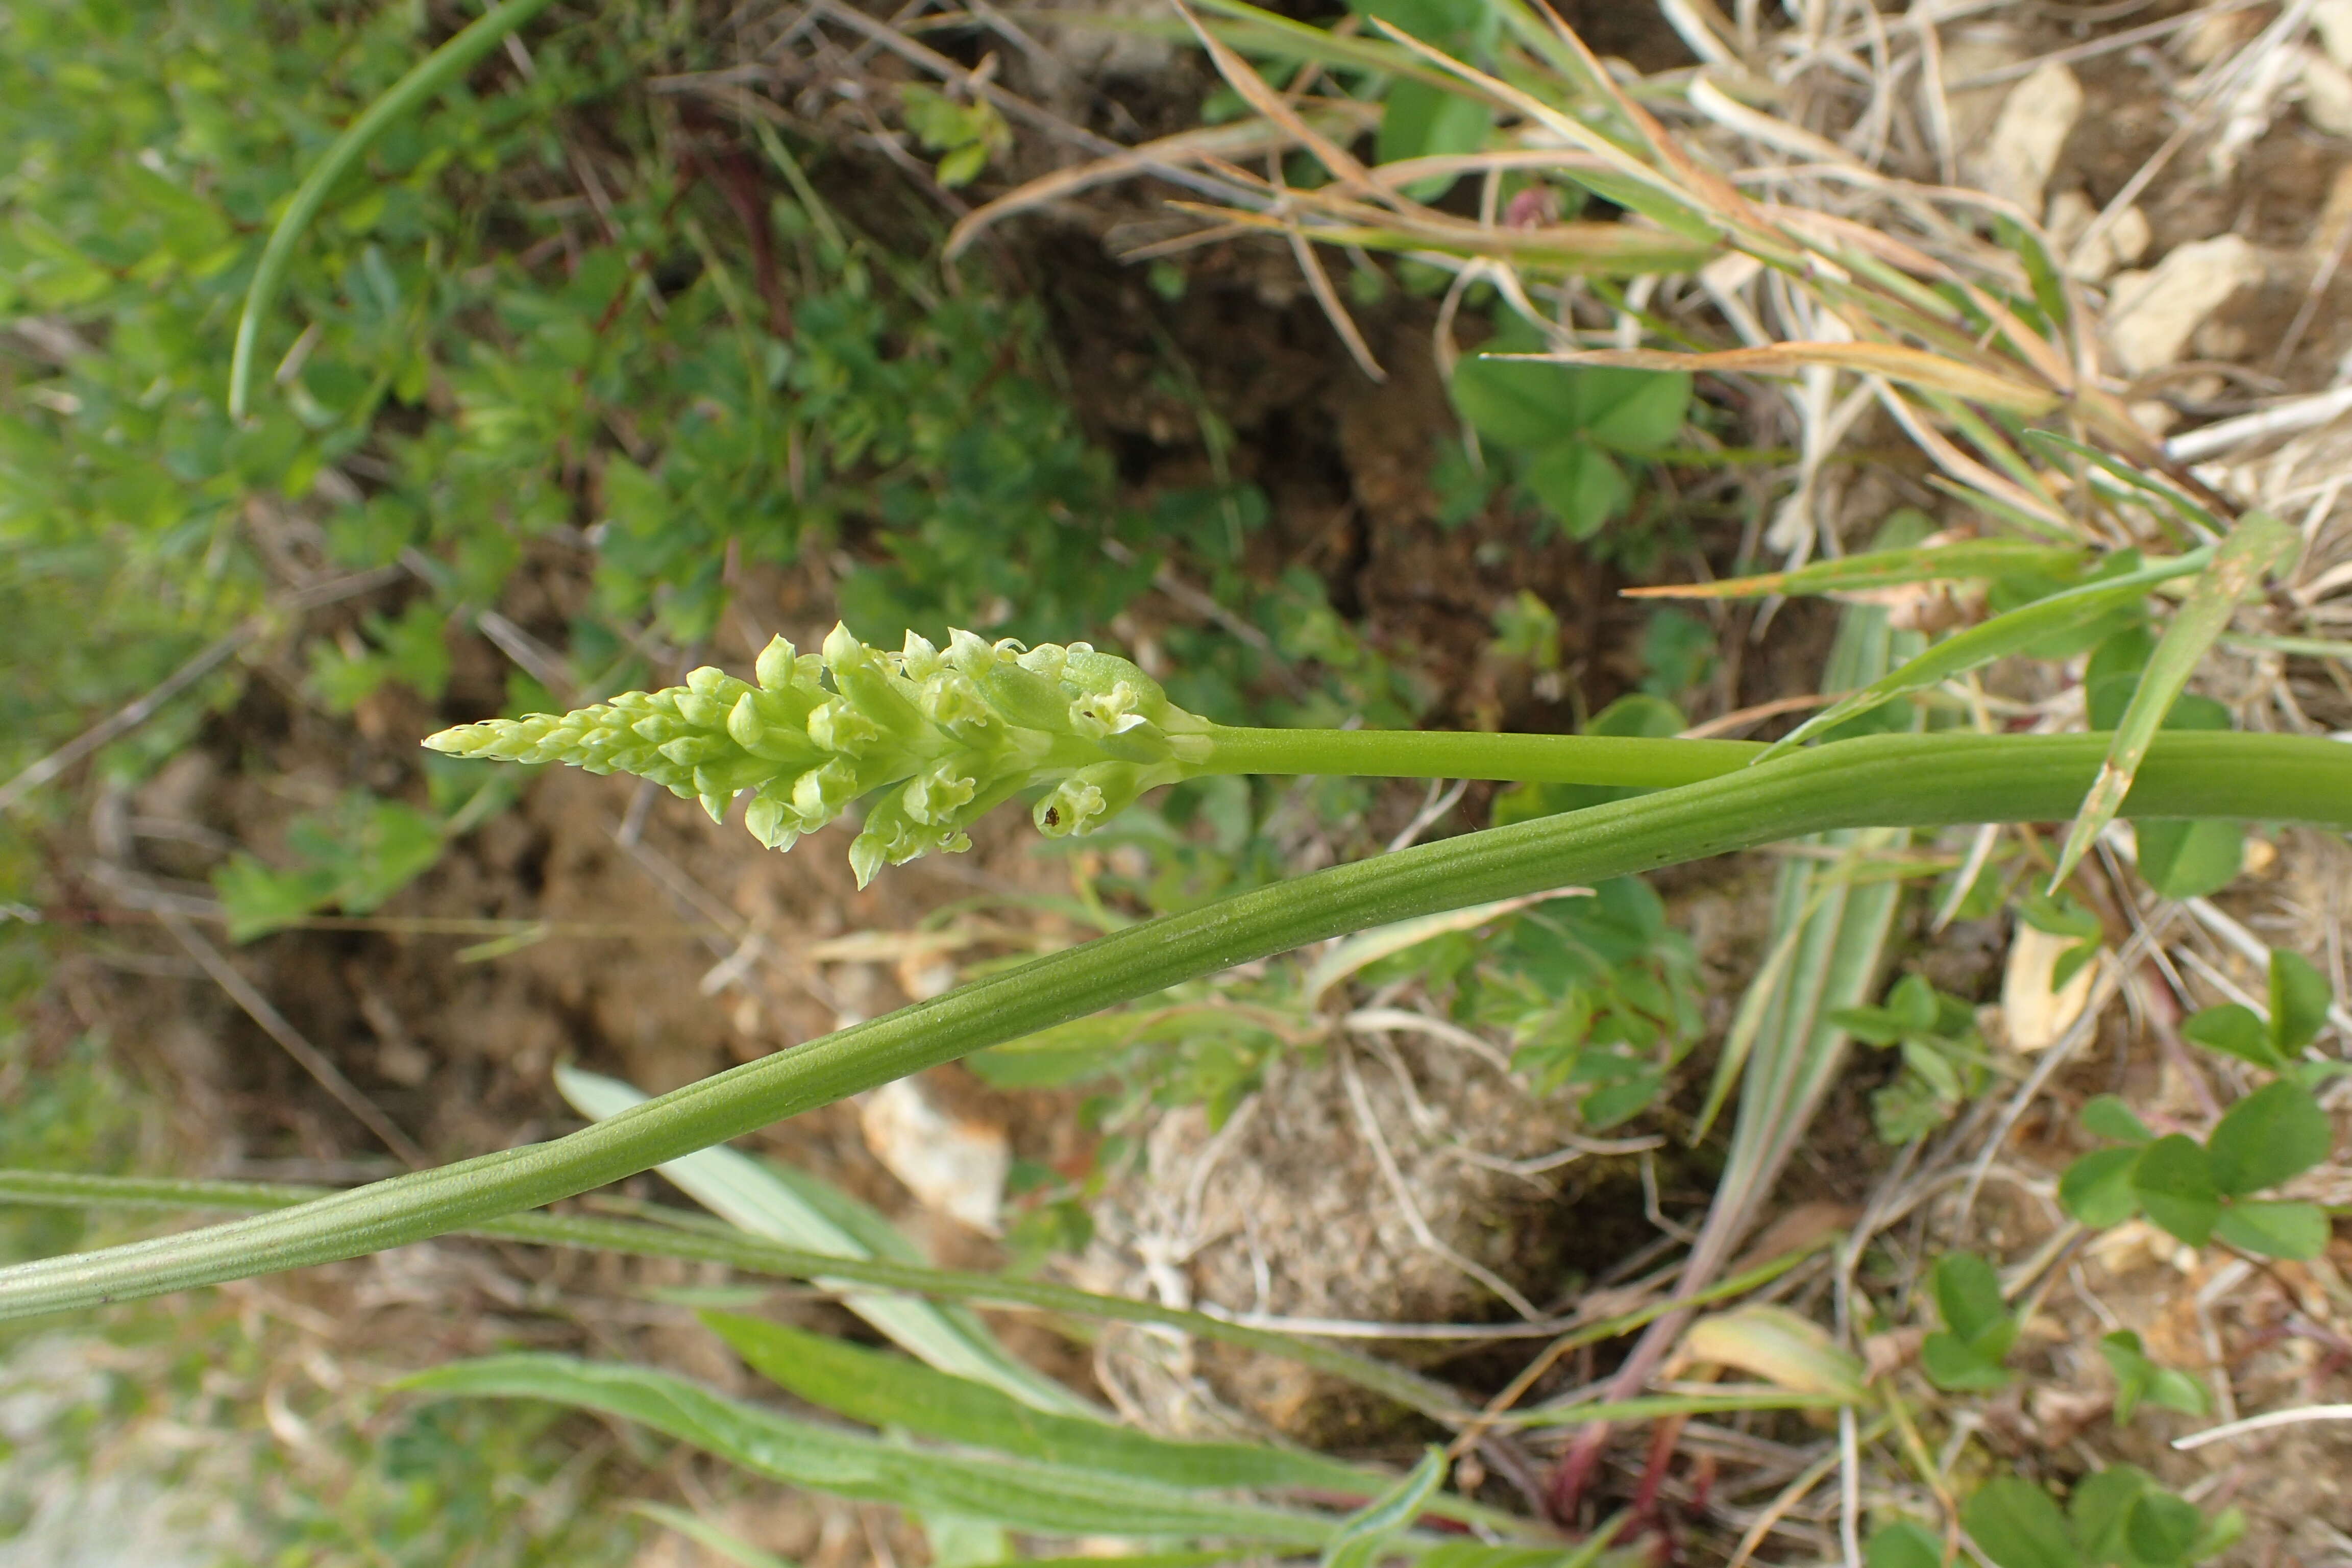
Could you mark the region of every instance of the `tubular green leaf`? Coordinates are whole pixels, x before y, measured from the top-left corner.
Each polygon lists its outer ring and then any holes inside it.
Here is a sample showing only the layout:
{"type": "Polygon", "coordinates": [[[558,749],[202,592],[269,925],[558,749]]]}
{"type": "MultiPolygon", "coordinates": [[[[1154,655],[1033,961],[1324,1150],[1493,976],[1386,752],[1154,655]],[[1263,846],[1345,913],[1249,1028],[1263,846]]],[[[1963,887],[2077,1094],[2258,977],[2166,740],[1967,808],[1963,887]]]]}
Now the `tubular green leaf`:
{"type": "MultiPolygon", "coordinates": [[[[926,1068],[1206,974],[1334,936],[1454,908],[1611,878],[1832,828],[2063,820],[2074,813],[2105,754],[2107,736],[1880,735],[1832,743],[1675,789],[1442,841],[1328,869],[1128,929],[703,1080],[562,1139],[486,1155],[224,1225],[0,1270],[0,1318],[72,1310],[364,1255],[555,1202],[926,1068]]],[[[2124,808],[2133,817],[2254,817],[2352,829],[2352,750],[2331,741],[2243,733],[2171,731],[2156,738],[2124,808]]]]}
{"type": "Polygon", "coordinates": [[[444,89],[548,5],[551,0],[506,0],[444,43],[378,99],[340,136],[299,185],[268,239],[247,295],[235,340],[227,405],[232,421],[242,421],[247,411],[259,329],[282,285],[296,247],[324,205],[335,184],[362,155],[383,132],[444,89]]]}

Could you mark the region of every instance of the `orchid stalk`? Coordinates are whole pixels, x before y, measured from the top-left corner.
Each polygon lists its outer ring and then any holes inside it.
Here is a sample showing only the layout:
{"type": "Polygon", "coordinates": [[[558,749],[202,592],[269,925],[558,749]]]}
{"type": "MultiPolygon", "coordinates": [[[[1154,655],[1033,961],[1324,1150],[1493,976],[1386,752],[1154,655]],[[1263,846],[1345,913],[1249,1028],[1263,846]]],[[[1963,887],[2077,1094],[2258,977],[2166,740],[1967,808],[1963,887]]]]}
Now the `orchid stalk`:
{"type": "Polygon", "coordinates": [[[1329,773],[1673,786],[1743,767],[1765,748],[1740,742],[1419,732],[1264,730],[1218,725],[1178,707],[1139,665],[1081,642],[1034,647],[953,630],[944,649],[911,631],[898,653],[874,648],[837,625],[814,656],[779,637],[759,656],[751,682],[704,666],[677,688],[630,693],[568,713],[462,725],[429,737],[425,745],[456,755],[636,774],[698,802],[717,823],[747,791],[746,826],[766,847],[782,850],[872,796],[849,854],[860,888],[884,866],[969,847],[971,825],[1016,795],[1039,791],[1031,813],[1039,831],[1055,838],[1098,827],[1154,787],[1211,773],[1329,773]]]}

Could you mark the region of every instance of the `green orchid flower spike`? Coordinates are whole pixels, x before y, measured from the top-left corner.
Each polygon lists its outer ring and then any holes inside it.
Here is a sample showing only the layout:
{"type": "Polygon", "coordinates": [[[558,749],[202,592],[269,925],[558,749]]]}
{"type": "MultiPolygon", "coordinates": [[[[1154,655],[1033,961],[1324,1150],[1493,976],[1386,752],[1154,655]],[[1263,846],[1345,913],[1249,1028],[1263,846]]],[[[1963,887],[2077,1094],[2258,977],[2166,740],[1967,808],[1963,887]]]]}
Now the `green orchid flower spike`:
{"type": "Polygon", "coordinates": [[[849,853],[861,889],[886,865],[970,847],[969,826],[1014,795],[1050,784],[1033,812],[1040,831],[1057,837],[1096,827],[1150,789],[1202,772],[1213,750],[1208,722],[1171,704],[1160,686],[1133,663],[1081,643],[1030,647],[952,630],[945,650],[911,631],[897,654],[876,649],[837,625],[815,656],[777,637],[757,659],[755,685],[708,666],[690,672],[684,686],[627,694],[562,715],[542,714],[457,726],[426,739],[425,745],[448,754],[533,763],[561,762],[597,773],[630,773],[699,802],[719,822],[740,793],[754,792],[744,820],[753,837],[782,850],[878,791],[849,853]]]}

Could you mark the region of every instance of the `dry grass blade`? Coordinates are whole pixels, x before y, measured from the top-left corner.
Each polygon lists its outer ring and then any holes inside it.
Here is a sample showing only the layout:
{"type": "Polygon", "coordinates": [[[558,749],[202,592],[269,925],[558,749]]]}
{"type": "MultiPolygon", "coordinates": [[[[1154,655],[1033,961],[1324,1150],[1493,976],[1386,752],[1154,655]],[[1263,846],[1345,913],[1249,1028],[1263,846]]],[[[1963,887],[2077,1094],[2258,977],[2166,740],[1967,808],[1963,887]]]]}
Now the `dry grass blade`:
{"type": "Polygon", "coordinates": [[[1310,124],[1297,110],[1260,76],[1249,63],[1206,27],[1194,12],[1181,0],[1174,0],[1178,10],[1225,81],[1256,111],[1288,135],[1297,144],[1312,152],[1339,183],[1377,197],[1384,195],[1372,181],[1366,168],[1335,142],[1310,124]]]}
{"type": "Polygon", "coordinates": [[[2129,705],[2116,728],[2113,745],[2069,833],[2052,878],[2053,889],[2063,882],[2119,808],[2155,736],[2195,670],[2246,596],[2259,587],[2265,576],[2290,561],[2302,542],[2294,531],[2264,512],[2249,512],[2216,551],[2210,563],[2196,581],[2147,663],[2129,705]]]}
{"type": "MultiPolygon", "coordinates": [[[[1500,107],[1510,109],[1559,139],[1565,145],[1591,155],[1634,189],[1624,194],[1626,204],[1686,234],[1711,234],[1720,228],[1720,219],[1692,201],[1687,193],[1650,163],[1566,113],[1500,79],[1477,69],[1382,22],[1375,22],[1386,36],[1478,90],[1500,107]]],[[[1730,192],[1740,210],[1746,210],[1746,198],[1730,192]]]]}
{"type": "Polygon", "coordinates": [[[1306,226],[1294,215],[1250,213],[1183,202],[1170,202],[1171,208],[1220,219],[1230,231],[1296,232],[1320,243],[1465,260],[1496,257],[1565,273],[1633,277],[1683,270],[1704,262],[1709,254],[1670,234],[1612,223],[1570,223],[1517,230],[1494,230],[1425,210],[1398,215],[1371,214],[1377,221],[1355,224],[1329,221],[1345,211],[1365,212],[1361,205],[1334,201],[1324,192],[1290,191],[1287,196],[1297,206],[1320,210],[1323,219],[1306,226]]]}
{"type": "Polygon", "coordinates": [[[1971,366],[1927,351],[1879,342],[1785,342],[1769,346],[1697,353],[1641,350],[1590,350],[1543,355],[1509,356],[1574,364],[1606,365],[1654,371],[1706,371],[1793,377],[1814,365],[1873,375],[2007,409],[2027,419],[2040,416],[2058,406],[2059,395],[2051,389],[1971,366]]]}
{"type": "MultiPolygon", "coordinates": [[[[1047,174],[985,204],[961,217],[951,231],[944,249],[944,259],[954,261],[985,229],[1005,219],[1099,186],[1207,157],[1232,158],[1282,150],[1296,143],[1283,128],[1262,121],[1244,121],[1179,133],[1147,142],[1129,151],[1047,174]]],[[[1335,134],[1349,129],[1335,122],[1329,128],[1335,134]]]]}

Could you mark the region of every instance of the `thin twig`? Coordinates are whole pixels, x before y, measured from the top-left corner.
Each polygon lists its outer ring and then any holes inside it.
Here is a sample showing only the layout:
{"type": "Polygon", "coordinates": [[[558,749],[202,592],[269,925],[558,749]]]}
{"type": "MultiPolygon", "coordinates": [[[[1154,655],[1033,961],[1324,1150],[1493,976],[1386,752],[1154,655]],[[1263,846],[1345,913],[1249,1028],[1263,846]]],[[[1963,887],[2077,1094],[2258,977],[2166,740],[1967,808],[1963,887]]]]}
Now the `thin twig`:
{"type": "MultiPolygon", "coordinates": [[[[22,771],[0,787],[0,812],[16,807],[32,792],[47,784],[98,750],[144,724],[173,699],[269,629],[268,615],[254,616],[194,656],[151,691],[22,771]]],[[[362,573],[332,580],[289,596],[279,608],[294,614],[372,591],[399,578],[403,571],[395,566],[362,573]]]]}
{"type": "Polygon", "coordinates": [[[160,922],[219,985],[287,1054],[411,1169],[422,1169],[432,1163],[428,1156],[324,1056],[302,1036],[217,948],[180,914],[166,912],[159,915],[160,922]]]}
{"type": "Polygon", "coordinates": [[[2189,1450],[2261,1431],[2299,1424],[2325,1421],[2352,1421],[2352,1403],[2294,1407],[2241,1419],[2173,1440],[2171,1447],[2178,1450],[2189,1450]]]}
{"type": "Polygon", "coordinates": [[[1416,1240],[1428,1250],[1494,1292],[1532,1324],[1543,1321],[1544,1315],[1525,1296],[1492,1270],[1458,1252],[1437,1237],[1423,1214],[1385,1139],[1349,1050],[1339,1052],[1339,1063],[1348,1097],[1362,1133],[1389,1187],[1416,1240]]]}

